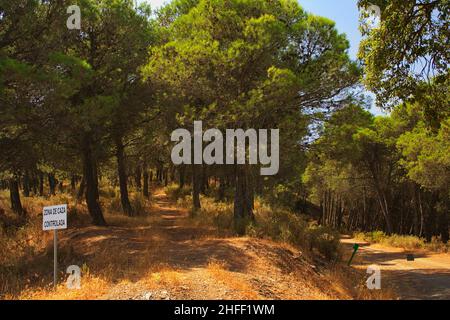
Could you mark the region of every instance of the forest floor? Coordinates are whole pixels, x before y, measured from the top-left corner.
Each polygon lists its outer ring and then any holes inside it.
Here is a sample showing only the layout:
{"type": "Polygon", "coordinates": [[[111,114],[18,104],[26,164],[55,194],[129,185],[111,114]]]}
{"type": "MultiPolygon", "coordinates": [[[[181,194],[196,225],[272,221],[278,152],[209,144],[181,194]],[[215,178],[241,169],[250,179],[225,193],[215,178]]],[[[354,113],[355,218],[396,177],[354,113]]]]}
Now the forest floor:
{"type": "MultiPolygon", "coordinates": [[[[361,298],[352,281],[346,279],[347,273],[333,269],[325,264],[308,257],[298,249],[289,245],[266,240],[243,237],[218,238],[209,228],[192,226],[187,209],[177,207],[160,188],[152,197],[151,222],[143,225],[111,224],[107,227],[86,226],[63,230],[60,234],[59,246],[60,258],[60,284],[55,291],[50,286],[52,259],[52,245],[48,245],[47,252],[27,263],[28,270],[36,270],[36,278],[45,273],[47,285],[36,285],[31,278],[29,287],[14,298],[25,299],[177,299],[344,299],[361,298]],[[67,276],[63,271],[74,263],[82,268],[81,289],[68,289],[64,281],[67,276]]],[[[365,273],[352,271],[358,280],[366,277],[365,273]]]]}
{"type": "Polygon", "coordinates": [[[427,299],[446,300],[450,299],[450,254],[443,253],[439,254],[423,250],[408,250],[397,248],[389,247],[377,244],[371,244],[346,237],[340,241],[350,250],[354,243],[358,243],[360,247],[352,264],[357,269],[362,270],[366,270],[369,265],[376,265],[380,267],[381,271],[381,286],[387,284],[393,288],[399,299],[427,299]],[[414,257],[414,261],[407,261],[406,254],[412,254],[414,257]]]}

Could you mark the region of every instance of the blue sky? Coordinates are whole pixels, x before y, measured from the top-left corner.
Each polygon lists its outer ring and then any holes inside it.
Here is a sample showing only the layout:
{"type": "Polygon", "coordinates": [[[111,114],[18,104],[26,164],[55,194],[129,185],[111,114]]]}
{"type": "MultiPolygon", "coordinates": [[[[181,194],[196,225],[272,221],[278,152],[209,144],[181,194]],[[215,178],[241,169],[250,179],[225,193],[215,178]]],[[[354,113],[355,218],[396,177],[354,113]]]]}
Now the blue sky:
{"type": "MultiPolygon", "coordinates": [[[[357,0],[299,0],[300,5],[307,11],[314,14],[326,17],[336,22],[336,28],[342,33],[346,34],[351,46],[349,52],[350,56],[355,60],[357,55],[359,44],[361,40],[361,35],[358,28],[359,24],[359,14],[357,6],[357,0]]],[[[151,4],[152,8],[157,8],[167,1],[165,0],[136,0],[139,2],[146,2],[151,4]]],[[[382,114],[380,110],[373,105],[371,112],[378,115],[382,114]]]]}

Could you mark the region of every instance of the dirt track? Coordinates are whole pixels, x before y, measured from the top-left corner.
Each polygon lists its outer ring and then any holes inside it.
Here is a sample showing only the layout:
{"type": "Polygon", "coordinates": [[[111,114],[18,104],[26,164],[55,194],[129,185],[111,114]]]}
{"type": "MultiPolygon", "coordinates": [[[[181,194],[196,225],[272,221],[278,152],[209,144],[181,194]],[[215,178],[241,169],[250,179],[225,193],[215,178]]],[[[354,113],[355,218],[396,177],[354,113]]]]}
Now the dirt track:
{"type": "Polygon", "coordinates": [[[400,299],[422,299],[445,300],[450,299],[450,254],[438,254],[421,251],[407,251],[400,249],[368,244],[354,239],[342,239],[347,251],[351,251],[351,248],[354,243],[360,243],[360,248],[352,265],[356,268],[366,269],[368,265],[377,265],[381,268],[382,284],[382,289],[384,283],[393,288],[400,299]],[[406,256],[409,253],[414,254],[415,261],[407,261],[406,256]]]}
{"type": "MultiPolygon", "coordinates": [[[[332,281],[321,272],[320,267],[312,265],[302,252],[290,246],[264,240],[244,237],[217,237],[210,229],[193,224],[188,217],[188,210],[178,207],[160,190],[153,195],[152,223],[147,226],[137,227],[116,227],[100,228],[91,226],[66,232],[62,245],[71,243],[76,256],[90,266],[115,259],[114,267],[118,269],[115,274],[127,273],[93,299],[298,299],[347,299],[351,297],[333,287],[332,281]],[[103,251],[105,256],[99,256],[103,251]]],[[[95,270],[108,269],[106,265],[95,268],[95,270]]]]}

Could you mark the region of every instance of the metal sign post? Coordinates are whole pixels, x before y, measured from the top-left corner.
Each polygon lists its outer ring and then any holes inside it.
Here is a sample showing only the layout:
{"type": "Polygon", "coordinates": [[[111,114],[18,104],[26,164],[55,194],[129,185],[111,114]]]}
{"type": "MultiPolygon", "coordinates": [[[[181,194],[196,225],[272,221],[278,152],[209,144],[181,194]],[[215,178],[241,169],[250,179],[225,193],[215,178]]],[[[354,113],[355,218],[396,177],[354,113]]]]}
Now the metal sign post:
{"type": "Polygon", "coordinates": [[[56,289],[57,283],[57,268],[58,264],[57,259],[57,244],[58,240],[57,233],[57,229],[54,229],[54,275],[53,279],[54,289],[56,289]]]}
{"type": "Polygon", "coordinates": [[[62,204],[64,205],[59,205],[47,207],[43,208],[43,231],[50,230],[54,230],[54,255],[53,286],[56,290],[57,282],[57,272],[58,268],[57,253],[58,236],[57,231],[59,229],[67,229],[67,204],[62,204]]]}
{"type": "Polygon", "coordinates": [[[350,266],[353,259],[356,253],[359,248],[359,244],[355,243],[353,246],[353,250],[354,250],[348,262],[348,266],[350,266]]]}

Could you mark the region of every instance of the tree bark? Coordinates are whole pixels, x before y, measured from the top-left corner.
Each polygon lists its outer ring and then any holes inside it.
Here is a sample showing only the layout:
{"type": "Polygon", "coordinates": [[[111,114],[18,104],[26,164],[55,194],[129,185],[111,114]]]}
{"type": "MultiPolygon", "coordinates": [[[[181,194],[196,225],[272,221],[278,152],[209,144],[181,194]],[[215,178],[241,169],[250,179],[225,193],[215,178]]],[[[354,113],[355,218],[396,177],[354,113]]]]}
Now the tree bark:
{"type": "Polygon", "coordinates": [[[164,186],[167,186],[168,185],[169,177],[169,170],[168,168],[163,171],[164,173],[164,186]]]}
{"type": "Polygon", "coordinates": [[[40,196],[44,196],[44,176],[43,172],[39,172],[39,194],[40,196]]]}
{"type": "Polygon", "coordinates": [[[219,178],[219,182],[218,199],[219,201],[223,201],[225,197],[226,184],[225,183],[225,178],[224,176],[220,176],[219,178]]]}
{"type": "Polygon", "coordinates": [[[85,187],[86,185],[84,175],[83,176],[80,182],[79,189],[77,195],[77,200],[80,201],[81,201],[85,194],[85,187]]]}
{"type": "Polygon", "coordinates": [[[83,150],[83,168],[86,186],[86,201],[89,213],[92,219],[93,224],[100,226],[105,226],[106,224],[99,201],[98,178],[97,173],[96,162],[94,156],[92,152],[91,145],[89,138],[86,138],[83,150]]]}
{"type": "Polygon", "coordinates": [[[144,197],[148,198],[149,196],[149,175],[146,166],[144,166],[143,175],[143,193],[144,197]]]}
{"type": "Polygon", "coordinates": [[[142,184],[141,180],[142,176],[141,166],[139,165],[137,165],[135,172],[135,182],[137,190],[139,190],[139,192],[142,188],[142,184]]]}
{"type": "Polygon", "coordinates": [[[30,178],[28,172],[29,171],[25,171],[24,177],[23,180],[23,192],[25,197],[29,197],[30,195],[30,178]]]}
{"type": "Polygon", "coordinates": [[[55,179],[54,174],[50,173],[48,175],[49,189],[50,195],[55,195],[56,193],[56,183],[55,179]]]}
{"type": "Polygon", "coordinates": [[[118,169],[119,186],[120,190],[121,204],[123,212],[129,216],[133,216],[134,214],[132,207],[129,200],[128,191],[128,178],[126,172],[125,155],[124,150],[124,146],[121,138],[116,138],[116,154],[118,169]]]}
{"type": "Polygon", "coordinates": [[[192,175],[193,195],[193,205],[194,209],[199,209],[201,208],[200,197],[200,187],[201,179],[200,174],[201,170],[200,165],[192,165],[192,175]]]}
{"type": "Polygon", "coordinates": [[[244,234],[246,224],[254,219],[253,208],[253,190],[251,184],[248,169],[245,165],[236,165],[235,178],[235,189],[234,212],[234,216],[235,228],[238,234],[244,234]]]}
{"type": "Polygon", "coordinates": [[[25,216],[25,212],[22,206],[20,198],[19,186],[18,179],[15,177],[10,179],[9,184],[10,193],[11,209],[21,217],[25,216]]]}
{"type": "Polygon", "coordinates": [[[184,187],[185,183],[185,167],[184,165],[180,165],[179,170],[179,188],[182,189],[184,187]]]}
{"type": "Polygon", "coordinates": [[[76,188],[76,180],[77,180],[75,175],[72,175],[71,178],[71,191],[74,192],[75,192],[76,188]]]}

